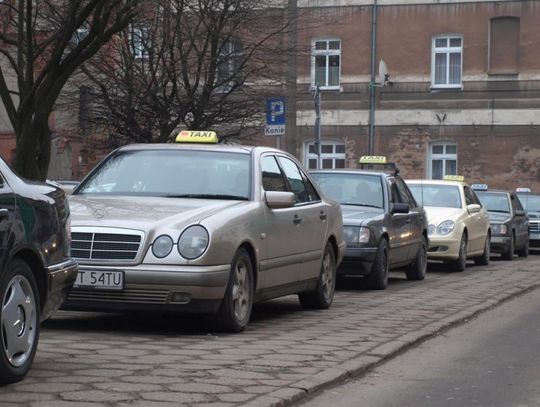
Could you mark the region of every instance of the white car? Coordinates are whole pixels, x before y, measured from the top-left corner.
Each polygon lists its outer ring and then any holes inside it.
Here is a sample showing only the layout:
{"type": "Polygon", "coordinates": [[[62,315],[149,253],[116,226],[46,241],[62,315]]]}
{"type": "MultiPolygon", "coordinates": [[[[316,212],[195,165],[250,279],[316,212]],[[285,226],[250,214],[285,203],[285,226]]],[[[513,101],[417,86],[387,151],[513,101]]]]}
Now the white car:
{"type": "Polygon", "coordinates": [[[487,212],[470,186],[460,181],[434,180],[406,180],[408,185],[416,200],[425,208],[428,218],[428,232],[429,240],[428,259],[439,260],[454,264],[456,271],[464,271],[467,259],[474,259],[475,263],[481,265],[488,265],[490,257],[490,224],[487,212]]]}

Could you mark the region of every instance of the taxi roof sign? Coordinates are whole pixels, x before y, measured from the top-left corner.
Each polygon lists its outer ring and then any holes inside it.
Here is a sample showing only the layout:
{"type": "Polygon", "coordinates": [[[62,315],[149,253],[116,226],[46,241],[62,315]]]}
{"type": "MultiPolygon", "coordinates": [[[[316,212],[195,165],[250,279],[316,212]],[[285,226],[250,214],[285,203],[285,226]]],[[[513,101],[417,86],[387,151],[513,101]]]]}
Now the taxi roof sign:
{"type": "Polygon", "coordinates": [[[531,189],[527,187],[518,187],[517,189],[516,187],[516,192],[529,193],[531,192],[531,189]]]}
{"type": "Polygon", "coordinates": [[[464,182],[464,176],[460,175],[445,175],[443,178],[443,180],[452,181],[464,182]]]}
{"type": "Polygon", "coordinates": [[[487,191],[488,189],[488,185],[486,184],[472,184],[471,187],[473,190],[480,191],[487,191]]]}
{"type": "Polygon", "coordinates": [[[218,144],[219,140],[216,132],[212,131],[199,131],[183,130],[176,136],[175,142],[180,143],[195,143],[214,144],[218,144]]]}
{"type": "Polygon", "coordinates": [[[360,165],[361,164],[386,164],[387,160],[385,156],[362,156],[359,160],[360,165]]]}

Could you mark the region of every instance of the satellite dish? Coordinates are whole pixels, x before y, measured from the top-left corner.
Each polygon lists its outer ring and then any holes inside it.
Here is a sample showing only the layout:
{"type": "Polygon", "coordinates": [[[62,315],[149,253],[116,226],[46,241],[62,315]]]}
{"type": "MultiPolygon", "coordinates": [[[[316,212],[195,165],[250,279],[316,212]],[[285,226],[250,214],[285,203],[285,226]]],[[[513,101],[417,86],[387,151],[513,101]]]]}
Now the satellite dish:
{"type": "Polygon", "coordinates": [[[379,73],[378,71],[379,77],[379,85],[381,86],[385,86],[388,81],[389,78],[387,66],[385,62],[381,58],[379,65],[379,73]]]}

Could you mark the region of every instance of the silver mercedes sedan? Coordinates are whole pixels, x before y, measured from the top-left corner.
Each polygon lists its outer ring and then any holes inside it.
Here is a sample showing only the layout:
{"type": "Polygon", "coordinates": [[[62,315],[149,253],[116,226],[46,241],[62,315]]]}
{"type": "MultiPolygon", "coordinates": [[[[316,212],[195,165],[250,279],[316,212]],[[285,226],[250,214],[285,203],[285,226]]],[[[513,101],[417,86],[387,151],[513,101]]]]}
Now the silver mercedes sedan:
{"type": "Polygon", "coordinates": [[[223,331],[240,332],[248,323],[254,302],[297,293],[302,307],[327,309],[333,301],[336,269],[344,253],[341,210],[338,204],[324,197],[295,158],[280,150],[265,147],[189,144],[129,145],[112,152],[77,187],[70,198],[72,217],[72,256],[81,264],[78,278],[63,309],[103,311],[143,310],[215,313],[223,331]]]}

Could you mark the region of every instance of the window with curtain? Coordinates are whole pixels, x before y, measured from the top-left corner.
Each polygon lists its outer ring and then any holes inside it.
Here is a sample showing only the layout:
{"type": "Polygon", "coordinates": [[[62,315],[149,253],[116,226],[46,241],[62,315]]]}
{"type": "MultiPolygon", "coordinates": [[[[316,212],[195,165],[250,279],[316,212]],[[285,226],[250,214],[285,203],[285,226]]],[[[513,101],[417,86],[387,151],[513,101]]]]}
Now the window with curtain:
{"type": "Polygon", "coordinates": [[[341,58],[341,41],[337,39],[327,39],[323,40],[314,40],[312,48],[312,85],[315,86],[319,85],[322,88],[335,88],[340,86],[341,58]]]}
{"type": "Polygon", "coordinates": [[[131,25],[129,31],[129,42],[131,51],[134,57],[138,59],[146,59],[149,57],[150,41],[150,32],[148,27],[144,25],[139,25],[135,26],[131,25]]]}
{"type": "Polygon", "coordinates": [[[457,175],[457,146],[455,143],[447,142],[430,143],[429,154],[429,160],[428,177],[432,179],[441,179],[446,175],[457,175]]]}
{"type": "Polygon", "coordinates": [[[520,33],[520,19],[517,17],[499,17],[491,19],[490,24],[489,53],[489,74],[519,74],[519,55],[520,33]]]}
{"type": "Polygon", "coordinates": [[[462,62],[463,40],[461,36],[437,36],[433,38],[432,47],[432,88],[461,88],[462,84],[462,62]]]}

